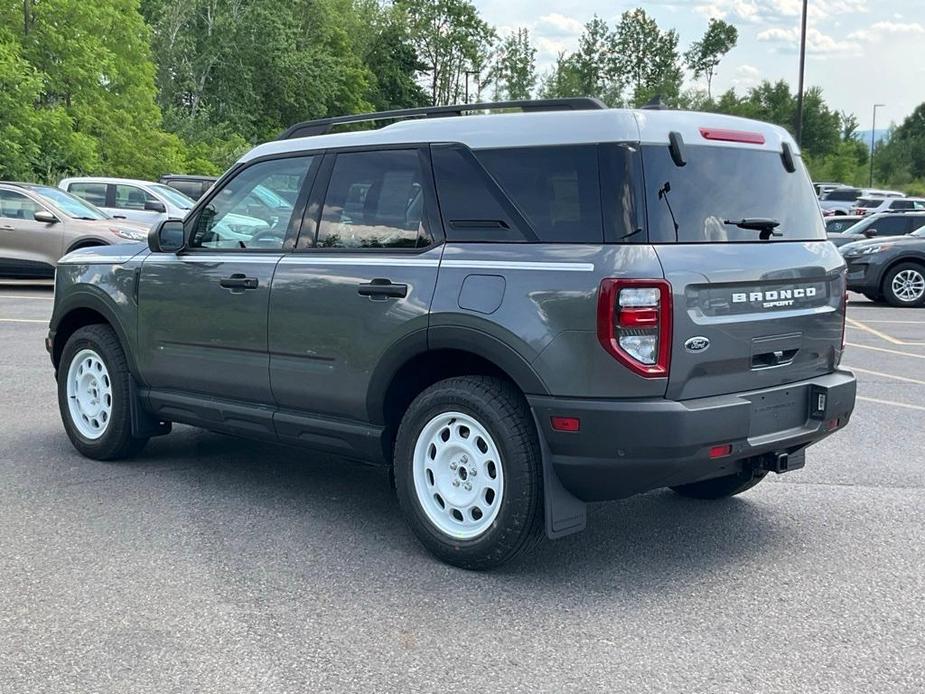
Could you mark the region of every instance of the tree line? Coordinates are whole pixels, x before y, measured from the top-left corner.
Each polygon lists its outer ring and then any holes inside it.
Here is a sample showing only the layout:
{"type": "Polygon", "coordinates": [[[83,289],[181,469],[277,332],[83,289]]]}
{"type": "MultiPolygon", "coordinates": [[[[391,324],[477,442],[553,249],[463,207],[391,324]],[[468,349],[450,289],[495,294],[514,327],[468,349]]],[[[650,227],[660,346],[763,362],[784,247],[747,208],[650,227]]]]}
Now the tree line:
{"type": "MultiPolygon", "coordinates": [[[[219,173],[252,144],[270,139],[295,122],[334,115],[428,105],[539,97],[597,96],[612,106],[637,106],[656,98],[671,107],[728,113],[772,122],[794,130],[797,99],[786,82],[763,82],[741,93],[733,89],[714,96],[713,81],[723,60],[739,41],[737,27],[715,18],[683,54],[677,30],[663,28],[642,8],[624,12],[612,25],[595,15],[584,27],[576,51],[562,53],[543,75],[537,71],[535,46],[526,27],[502,35],[479,15],[471,0],[286,0],[0,0],[0,179],[54,180],[70,172],[154,178],[165,172],[219,173]]],[[[819,88],[809,88],[805,98],[803,148],[814,178],[859,183],[866,181],[868,148],[857,140],[857,117],[831,109],[819,88]]],[[[921,106],[876,152],[876,179],[881,183],[925,190],[925,105],[921,106]]]]}

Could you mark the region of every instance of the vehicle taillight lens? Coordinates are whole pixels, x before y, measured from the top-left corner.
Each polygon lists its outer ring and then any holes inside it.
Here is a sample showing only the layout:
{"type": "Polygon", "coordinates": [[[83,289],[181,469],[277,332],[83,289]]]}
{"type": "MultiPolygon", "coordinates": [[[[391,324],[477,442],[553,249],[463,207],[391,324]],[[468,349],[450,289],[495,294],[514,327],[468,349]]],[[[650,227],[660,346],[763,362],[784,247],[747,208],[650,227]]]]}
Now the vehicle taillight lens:
{"type": "Polygon", "coordinates": [[[846,345],[846,323],[848,299],[848,292],[846,288],[843,296],[842,307],[842,319],[841,342],[841,351],[844,352],[846,345]]]}
{"type": "Polygon", "coordinates": [[[602,281],[598,300],[598,337],[601,344],[608,353],[643,377],[666,377],[669,371],[671,348],[672,304],[670,284],[664,280],[631,280],[610,278],[602,281]]]}

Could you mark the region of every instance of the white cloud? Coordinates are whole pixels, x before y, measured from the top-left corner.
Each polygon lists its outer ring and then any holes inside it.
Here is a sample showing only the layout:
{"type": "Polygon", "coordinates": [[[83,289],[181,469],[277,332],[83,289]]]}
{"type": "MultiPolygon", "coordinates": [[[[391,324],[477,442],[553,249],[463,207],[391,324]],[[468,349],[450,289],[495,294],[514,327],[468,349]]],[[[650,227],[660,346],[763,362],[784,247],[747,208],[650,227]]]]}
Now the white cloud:
{"type": "Polygon", "coordinates": [[[572,17],[568,17],[558,13],[552,13],[541,17],[537,20],[535,31],[540,34],[546,37],[570,38],[579,36],[584,31],[584,24],[578,20],[572,17]]]}
{"type": "Polygon", "coordinates": [[[873,24],[866,29],[856,31],[848,35],[848,40],[865,41],[879,41],[887,36],[918,35],[925,34],[925,26],[917,22],[907,23],[899,23],[887,21],[881,21],[873,24]]]}
{"type": "Polygon", "coordinates": [[[733,79],[731,81],[732,86],[744,89],[757,85],[760,80],[762,74],[759,69],[751,65],[743,64],[738,67],[735,71],[733,79]]]}
{"type": "MultiPolygon", "coordinates": [[[[823,57],[854,55],[860,54],[861,48],[858,43],[850,40],[838,40],[810,26],[807,30],[807,52],[812,55],[823,57]]],[[[778,27],[773,27],[759,32],[756,38],[760,41],[780,44],[782,51],[787,52],[798,51],[801,33],[799,27],[786,28],[778,27]]]]}
{"type": "MultiPolygon", "coordinates": [[[[695,6],[695,11],[710,18],[718,18],[743,21],[748,23],[775,24],[801,17],[803,0],[765,0],[759,3],[753,0],[711,0],[707,2],[701,2],[695,6]]],[[[867,12],[867,0],[814,0],[808,6],[808,17],[812,20],[820,20],[843,14],[855,14],[867,12]]]]}

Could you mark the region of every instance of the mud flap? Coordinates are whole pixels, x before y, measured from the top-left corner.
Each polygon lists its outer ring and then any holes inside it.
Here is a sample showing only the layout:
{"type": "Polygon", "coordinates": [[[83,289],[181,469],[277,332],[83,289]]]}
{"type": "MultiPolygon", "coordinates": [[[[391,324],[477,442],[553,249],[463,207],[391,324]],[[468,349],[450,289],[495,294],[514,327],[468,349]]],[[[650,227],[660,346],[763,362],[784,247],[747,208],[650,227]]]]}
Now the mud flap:
{"type": "Polygon", "coordinates": [[[158,419],[145,410],[142,404],[140,390],[134,378],[129,377],[129,393],[132,436],[136,438],[149,438],[169,434],[172,428],[171,422],[165,422],[158,419]]]}
{"type": "Polygon", "coordinates": [[[551,455],[535,412],[531,409],[539,439],[543,469],[543,491],[546,535],[550,539],[556,539],[585,530],[587,520],[586,503],[577,498],[564,488],[554,470],[551,459],[551,455]]]}

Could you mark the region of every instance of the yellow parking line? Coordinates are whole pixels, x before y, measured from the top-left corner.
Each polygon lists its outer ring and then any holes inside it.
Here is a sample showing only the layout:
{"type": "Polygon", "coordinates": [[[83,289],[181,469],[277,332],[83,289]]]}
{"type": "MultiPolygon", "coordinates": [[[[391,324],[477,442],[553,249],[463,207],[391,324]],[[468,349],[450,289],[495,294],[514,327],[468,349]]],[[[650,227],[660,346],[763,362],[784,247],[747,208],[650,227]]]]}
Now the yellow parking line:
{"type": "Polygon", "coordinates": [[[844,367],[853,371],[870,375],[893,379],[900,381],[912,383],[920,385],[925,385],[925,380],[921,380],[902,376],[869,370],[860,367],[848,366],[844,367]]]}
{"type": "Polygon", "coordinates": [[[920,325],[925,325],[925,321],[914,321],[892,320],[866,320],[866,323],[871,324],[897,324],[920,325]]]}
{"type": "Polygon", "coordinates": [[[904,342],[868,326],[854,319],[845,317],[846,322],[851,326],[872,334],[884,340],[897,345],[901,345],[905,344],[904,342]]]}
{"type": "Polygon", "coordinates": [[[864,396],[857,396],[856,400],[894,406],[921,411],[925,411],[925,406],[914,405],[910,404],[887,400],[883,400],[864,396]]]}
{"type": "Polygon", "coordinates": [[[47,324],[50,322],[46,319],[22,319],[4,318],[0,318],[0,322],[23,323],[36,323],[47,324]]]}
{"type": "Polygon", "coordinates": [[[857,348],[870,350],[894,354],[904,356],[922,359],[925,359],[925,355],[895,350],[891,349],[853,343],[846,343],[846,345],[857,348]]]}

